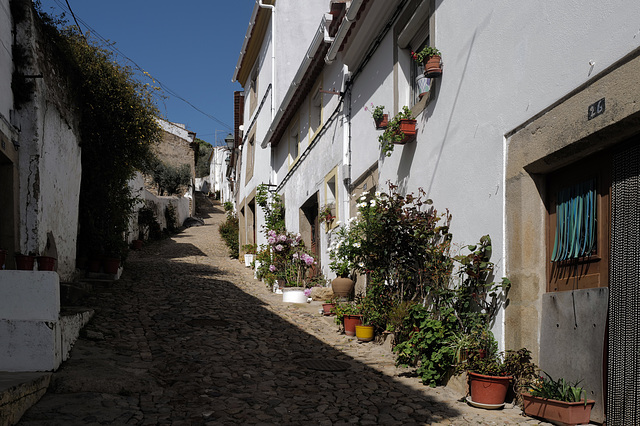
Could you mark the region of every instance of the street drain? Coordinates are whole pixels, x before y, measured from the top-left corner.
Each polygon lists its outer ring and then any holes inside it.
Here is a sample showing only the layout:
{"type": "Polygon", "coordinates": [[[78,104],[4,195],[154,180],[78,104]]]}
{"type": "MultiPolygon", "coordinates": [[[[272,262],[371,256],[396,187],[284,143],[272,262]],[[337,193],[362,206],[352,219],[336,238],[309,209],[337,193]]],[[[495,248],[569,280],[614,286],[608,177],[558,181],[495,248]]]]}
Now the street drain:
{"type": "Polygon", "coordinates": [[[229,325],[228,321],[210,318],[195,318],[185,322],[189,325],[193,327],[225,327],[229,325]]]}
{"type": "Polygon", "coordinates": [[[299,365],[313,370],[335,372],[344,371],[350,368],[350,364],[346,362],[334,360],[320,359],[312,359],[310,360],[299,361],[299,365]]]}

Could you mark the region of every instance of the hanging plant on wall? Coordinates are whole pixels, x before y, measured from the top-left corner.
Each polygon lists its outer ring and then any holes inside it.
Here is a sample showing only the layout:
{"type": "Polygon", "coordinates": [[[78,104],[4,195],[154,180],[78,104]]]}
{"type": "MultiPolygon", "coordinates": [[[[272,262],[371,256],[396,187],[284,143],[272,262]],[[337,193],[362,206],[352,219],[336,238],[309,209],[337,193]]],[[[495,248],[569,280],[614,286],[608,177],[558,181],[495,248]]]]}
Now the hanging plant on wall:
{"type": "Polygon", "coordinates": [[[378,138],[382,151],[387,157],[391,156],[394,149],[394,144],[404,144],[414,139],[416,135],[416,121],[410,109],[405,105],[402,110],[390,121],[385,131],[378,138]]]}

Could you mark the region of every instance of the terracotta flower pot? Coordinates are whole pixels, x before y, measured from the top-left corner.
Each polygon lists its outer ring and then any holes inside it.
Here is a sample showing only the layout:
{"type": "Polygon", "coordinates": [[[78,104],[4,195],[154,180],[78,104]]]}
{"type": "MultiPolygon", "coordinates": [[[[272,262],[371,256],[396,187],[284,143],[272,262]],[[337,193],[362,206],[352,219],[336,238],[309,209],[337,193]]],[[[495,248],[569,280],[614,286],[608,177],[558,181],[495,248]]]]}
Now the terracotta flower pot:
{"type": "Polygon", "coordinates": [[[379,119],[375,120],[374,120],[376,125],[376,129],[386,129],[388,125],[388,114],[383,114],[383,117],[379,119]]]}
{"type": "Polygon", "coordinates": [[[355,329],[356,336],[359,341],[368,342],[373,340],[374,338],[374,327],[371,325],[357,325],[356,324],[355,329]]]}
{"type": "Polygon", "coordinates": [[[323,314],[324,316],[328,316],[335,315],[335,312],[333,312],[334,306],[335,308],[335,303],[323,303],[322,306],[323,310],[323,314]]]}
{"type": "Polygon", "coordinates": [[[54,271],[55,269],[55,258],[47,256],[39,256],[37,257],[38,269],[40,271],[54,271]]]}
{"type": "Polygon", "coordinates": [[[343,319],[344,323],[345,334],[349,336],[355,336],[356,332],[355,326],[362,324],[362,315],[345,315],[343,319]]]}
{"type": "Polygon", "coordinates": [[[404,144],[414,139],[417,133],[416,126],[417,120],[413,119],[412,120],[408,119],[403,119],[399,121],[399,127],[398,131],[404,133],[404,138],[399,142],[393,142],[399,144],[404,144]]]}
{"type": "Polygon", "coordinates": [[[35,257],[33,256],[28,255],[16,254],[15,257],[16,269],[19,270],[27,270],[32,271],[34,268],[35,261],[35,257]]]}
{"type": "Polygon", "coordinates": [[[590,414],[595,402],[594,400],[587,400],[586,405],[584,401],[578,402],[567,402],[537,397],[523,393],[523,410],[525,414],[569,425],[586,424],[590,422],[590,414]]]}
{"type": "Polygon", "coordinates": [[[348,278],[338,277],[331,282],[333,292],[335,296],[340,297],[349,297],[353,291],[354,285],[354,281],[348,278]]]}
{"type": "Polygon", "coordinates": [[[434,78],[442,76],[441,60],[441,56],[430,56],[424,64],[425,66],[425,76],[430,78],[434,78]]]}
{"type": "Polygon", "coordinates": [[[471,372],[468,373],[470,384],[471,398],[473,402],[482,404],[497,405],[504,403],[509,385],[512,378],[511,376],[489,376],[471,372]]]}

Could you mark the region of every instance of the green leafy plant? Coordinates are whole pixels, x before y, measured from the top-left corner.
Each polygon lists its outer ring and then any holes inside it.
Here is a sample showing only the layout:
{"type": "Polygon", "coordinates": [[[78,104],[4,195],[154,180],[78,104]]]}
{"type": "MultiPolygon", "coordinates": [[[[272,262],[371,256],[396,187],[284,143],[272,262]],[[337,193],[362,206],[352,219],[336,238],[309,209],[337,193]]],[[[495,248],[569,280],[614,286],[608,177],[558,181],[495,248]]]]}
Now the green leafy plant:
{"type": "Polygon", "coordinates": [[[354,302],[341,302],[336,304],[334,307],[334,311],[336,315],[334,320],[337,325],[343,325],[344,316],[349,315],[358,315],[359,313],[358,309],[354,302]]]}
{"type": "Polygon", "coordinates": [[[228,248],[229,248],[230,256],[237,259],[239,256],[239,221],[236,215],[231,212],[227,212],[227,216],[225,221],[219,227],[219,231],[228,248]]]}
{"type": "Polygon", "coordinates": [[[367,111],[371,112],[373,119],[377,122],[381,121],[383,119],[384,113],[384,108],[386,108],[382,105],[375,106],[372,102],[370,105],[371,109],[369,107],[365,106],[365,111],[367,111]]]}
{"type": "Polygon", "coordinates": [[[152,161],[151,170],[151,175],[155,184],[157,185],[159,194],[162,195],[176,195],[185,192],[191,182],[191,172],[189,164],[183,164],[179,166],[172,166],[157,159],[152,161]]]}
{"type": "Polygon", "coordinates": [[[434,319],[430,312],[423,305],[415,304],[409,308],[408,314],[402,326],[408,331],[408,337],[404,339],[394,347],[394,351],[397,355],[396,364],[407,366],[418,366],[416,371],[421,378],[424,384],[434,387],[441,383],[451,369],[455,356],[455,352],[449,343],[452,339],[457,322],[455,316],[450,312],[442,316],[442,320],[434,319]]]}
{"type": "Polygon", "coordinates": [[[530,388],[536,378],[537,378],[538,368],[531,360],[531,353],[527,348],[522,348],[518,350],[506,350],[504,358],[504,369],[508,375],[513,377],[513,381],[512,384],[517,404],[521,406],[522,400],[522,392],[530,388]]]}
{"type": "Polygon", "coordinates": [[[230,201],[225,201],[223,205],[225,212],[231,212],[234,210],[234,206],[232,202],[230,201]]]}
{"type": "Polygon", "coordinates": [[[378,138],[383,154],[388,157],[391,156],[394,149],[394,144],[402,142],[405,137],[405,133],[400,130],[400,120],[413,120],[414,117],[411,111],[407,106],[403,106],[402,110],[391,119],[386,129],[378,138]]]}
{"type": "Polygon", "coordinates": [[[243,252],[247,254],[256,254],[257,252],[258,247],[257,244],[246,244],[242,246],[242,248],[243,252]]]}
{"type": "Polygon", "coordinates": [[[412,58],[417,62],[422,64],[427,61],[429,57],[434,56],[442,56],[439,50],[432,46],[426,46],[418,52],[411,52],[412,58]]]}
{"type": "Polygon", "coordinates": [[[263,226],[263,230],[265,234],[269,231],[281,232],[286,231],[285,222],[285,207],[279,194],[269,192],[267,184],[261,184],[257,186],[255,199],[257,204],[263,209],[265,222],[263,226]]]}
{"type": "Polygon", "coordinates": [[[585,407],[587,405],[586,392],[582,387],[578,386],[581,381],[571,383],[562,378],[555,380],[545,372],[544,373],[546,377],[541,376],[529,386],[529,393],[533,396],[567,402],[579,402],[584,400],[585,407]]]}

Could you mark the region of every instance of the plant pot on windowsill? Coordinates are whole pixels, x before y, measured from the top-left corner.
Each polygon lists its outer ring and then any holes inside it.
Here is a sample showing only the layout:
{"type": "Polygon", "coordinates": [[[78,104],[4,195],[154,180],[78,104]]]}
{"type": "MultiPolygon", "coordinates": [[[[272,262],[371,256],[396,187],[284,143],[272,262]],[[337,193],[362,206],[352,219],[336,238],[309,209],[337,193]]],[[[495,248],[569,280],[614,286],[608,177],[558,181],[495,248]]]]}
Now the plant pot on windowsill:
{"type": "Polygon", "coordinates": [[[388,125],[388,114],[383,114],[382,117],[378,118],[374,118],[375,126],[376,124],[376,129],[380,130],[381,129],[386,129],[388,125]]]}
{"type": "Polygon", "coordinates": [[[441,62],[441,56],[437,55],[432,55],[434,56],[429,56],[424,64],[425,66],[425,76],[429,78],[434,78],[441,77],[442,73],[441,62]]]}
{"type": "Polygon", "coordinates": [[[533,396],[523,392],[523,411],[527,415],[546,419],[552,421],[570,425],[587,424],[590,420],[590,413],[596,401],[591,400],[576,402],[567,402],[533,396]]]}

